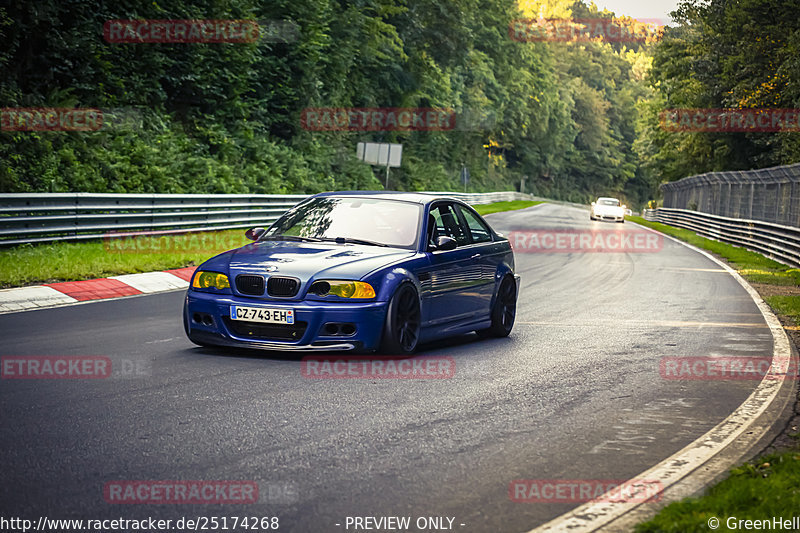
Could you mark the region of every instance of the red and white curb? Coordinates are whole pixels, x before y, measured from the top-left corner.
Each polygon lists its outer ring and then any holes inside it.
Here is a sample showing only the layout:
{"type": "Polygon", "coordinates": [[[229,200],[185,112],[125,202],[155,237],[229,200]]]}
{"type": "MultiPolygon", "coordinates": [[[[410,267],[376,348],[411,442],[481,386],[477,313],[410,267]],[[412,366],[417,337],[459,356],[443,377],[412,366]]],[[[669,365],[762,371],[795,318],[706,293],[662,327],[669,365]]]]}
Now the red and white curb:
{"type": "Polygon", "coordinates": [[[183,268],[165,271],[123,275],[91,280],[63,282],[41,285],[0,290],[0,313],[5,313],[42,308],[75,304],[81,302],[148,294],[186,288],[196,267],[183,268]]]}

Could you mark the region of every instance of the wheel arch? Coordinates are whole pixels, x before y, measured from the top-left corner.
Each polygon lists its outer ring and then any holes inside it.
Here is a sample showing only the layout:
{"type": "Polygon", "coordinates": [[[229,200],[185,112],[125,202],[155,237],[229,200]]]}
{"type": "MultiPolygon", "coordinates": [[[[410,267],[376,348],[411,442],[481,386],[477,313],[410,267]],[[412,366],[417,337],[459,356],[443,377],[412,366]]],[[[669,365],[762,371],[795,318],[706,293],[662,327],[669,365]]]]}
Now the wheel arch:
{"type": "Polygon", "coordinates": [[[420,300],[420,305],[422,305],[422,287],[420,282],[416,276],[409,270],[405,268],[396,266],[386,271],[374,273],[364,279],[365,282],[371,283],[376,293],[376,300],[388,302],[403,283],[411,283],[414,287],[420,300]]]}
{"type": "MultiPolygon", "coordinates": [[[[490,309],[494,307],[494,306],[501,283],[506,277],[510,278],[517,288],[516,278],[513,265],[509,265],[505,260],[504,262],[499,263],[496,269],[494,277],[494,288],[490,305],[490,309]]],[[[517,300],[519,295],[517,289],[517,300]]]]}

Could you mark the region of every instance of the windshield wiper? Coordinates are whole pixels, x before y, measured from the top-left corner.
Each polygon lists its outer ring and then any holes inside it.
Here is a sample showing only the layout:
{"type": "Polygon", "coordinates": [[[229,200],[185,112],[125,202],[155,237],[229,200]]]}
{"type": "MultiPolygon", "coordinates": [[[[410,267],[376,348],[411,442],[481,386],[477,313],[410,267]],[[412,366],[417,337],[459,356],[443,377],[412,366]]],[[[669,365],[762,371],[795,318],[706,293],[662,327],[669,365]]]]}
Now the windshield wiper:
{"type": "Polygon", "coordinates": [[[334,242],[341,244],[349,243],[384,247],[388,247],[389,245],[373,241],[363,239],[344,237],[337,237],[335,238],[330,238],[320,239],[325,241],[334,242]]]}
{"type": "Polygon", "coordinates": [[[268,236],[263,236],[258,240],[278,240],[300,242],[320,242],[324,239],[313,237],[309,237],[289,235],[270,235],[268,236]]]}
{"type": "Polygon", "coordinates": [[[328,238],[324,238],[289,235],[270,235],[261,237],[259,240],[280,240],[300,242],[335,242],[339,244],[343,244],[347,243],[367,245],[384,247],[388,247],[389,245],[369,240],[345,237],[328,238]]]}

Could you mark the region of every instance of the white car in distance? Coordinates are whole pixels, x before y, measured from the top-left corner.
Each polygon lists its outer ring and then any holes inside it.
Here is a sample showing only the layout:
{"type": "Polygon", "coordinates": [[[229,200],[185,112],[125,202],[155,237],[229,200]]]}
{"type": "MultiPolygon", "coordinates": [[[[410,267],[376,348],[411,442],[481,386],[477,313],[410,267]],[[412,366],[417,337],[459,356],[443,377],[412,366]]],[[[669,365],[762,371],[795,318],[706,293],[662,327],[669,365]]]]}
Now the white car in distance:
{"type": "Polygon", "coordinates": [[[607,220],[624,223],[624,218],[626,213],[627,207],[621,203],[618,199],[606,197],[601,197],[591,204],[590,220],[607,220]]]}

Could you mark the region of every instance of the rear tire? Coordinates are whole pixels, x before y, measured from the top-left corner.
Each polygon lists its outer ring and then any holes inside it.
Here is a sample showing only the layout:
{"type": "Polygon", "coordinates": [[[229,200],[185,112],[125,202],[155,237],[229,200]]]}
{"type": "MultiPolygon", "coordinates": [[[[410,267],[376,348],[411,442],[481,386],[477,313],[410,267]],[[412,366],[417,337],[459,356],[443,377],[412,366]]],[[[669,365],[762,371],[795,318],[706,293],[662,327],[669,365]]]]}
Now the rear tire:
{"type": "Polygon", "coordinates": [[[513,327],[515,321],[517,296],[516,291],[516,283],[513,277],[507,275],[502,281],[495,297],[495,301],[491,313],[491,326],[486,329],[475,332],[483,338],[490,337],[505,337],[509,335],[513,327]]]}
{"type": "Polygon", "coordinates": [[[389,355],[405,355],[412,354],[416,349],[419,340],[421,325],[421,310],[417,291],[411,283],[406,282],[400,285],[390,301],[388,307],[380,347],[381,353],[389,355]]]}

